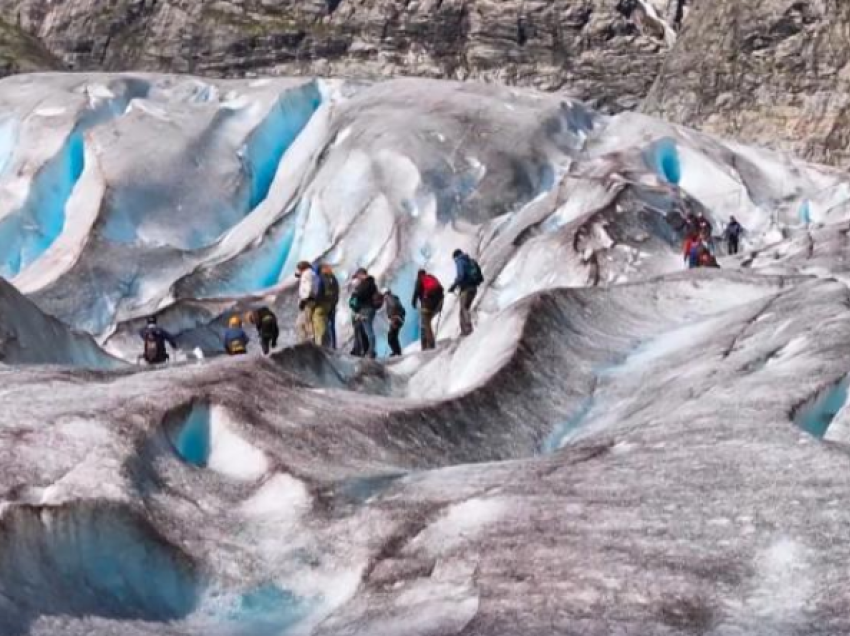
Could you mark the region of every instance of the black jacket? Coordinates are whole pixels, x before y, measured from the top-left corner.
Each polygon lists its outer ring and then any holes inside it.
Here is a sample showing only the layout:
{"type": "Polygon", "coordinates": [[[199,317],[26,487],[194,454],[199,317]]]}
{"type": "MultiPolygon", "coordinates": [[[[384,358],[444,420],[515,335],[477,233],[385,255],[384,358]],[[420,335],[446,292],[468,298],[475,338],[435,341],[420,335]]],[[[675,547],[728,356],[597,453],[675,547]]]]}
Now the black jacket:
{"type": "Polygon", "coordinates": [[[352,299],[351,308],[355,311],[361,311],[368,308],[374,308],[374,298],[379,292],[373,276],[367,276],[365,279],[361,280],[355,288],[352,294],[352,299]]]}
{"type": "Polygon", "coordinates": [[[266,338],[276,338],[279,334],[279,329],[277,319],[274,313],[267,307],[261,307],[253,312],[253,322],[260,336],[266,338]]]}

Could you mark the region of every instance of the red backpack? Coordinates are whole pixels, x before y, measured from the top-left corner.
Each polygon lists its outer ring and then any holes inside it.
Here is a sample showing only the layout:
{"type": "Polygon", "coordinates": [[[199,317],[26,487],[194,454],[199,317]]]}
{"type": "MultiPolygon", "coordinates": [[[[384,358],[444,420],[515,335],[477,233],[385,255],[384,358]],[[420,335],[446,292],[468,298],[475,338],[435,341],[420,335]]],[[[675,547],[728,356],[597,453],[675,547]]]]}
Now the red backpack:
{"type": "Polygon", "coordinates": [[[425,274],[422,279],[422,296],[424,299],[433,300],[440,298],[444,295],[443,287],[437,278],[430,274],[425,274]]]}

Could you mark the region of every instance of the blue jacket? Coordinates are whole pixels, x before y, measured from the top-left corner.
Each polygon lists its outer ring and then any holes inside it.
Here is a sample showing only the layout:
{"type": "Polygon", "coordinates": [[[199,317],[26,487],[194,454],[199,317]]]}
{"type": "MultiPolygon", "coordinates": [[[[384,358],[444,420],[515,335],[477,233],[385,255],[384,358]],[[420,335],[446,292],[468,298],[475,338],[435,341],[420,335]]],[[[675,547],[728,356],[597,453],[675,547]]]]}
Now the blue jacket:
{"type": "Polygon", "coordinates": [[[230,350],[231,343],[241,340],[246,346],[250,339],[244,330],[240,327],[238,328],[229,328],[225,331],[224,342],[225,351],[229,352],[230,350]]]}
{"type": "Polygon", "coordinates": [[[472,287],[474,286],[469,282],[470,276],[470,260],[469,256],[465,254],[460,255],[454,259],[457,273],[456,278],[451,288],[451,290],[458,288],[462,289],[472,287]]]}

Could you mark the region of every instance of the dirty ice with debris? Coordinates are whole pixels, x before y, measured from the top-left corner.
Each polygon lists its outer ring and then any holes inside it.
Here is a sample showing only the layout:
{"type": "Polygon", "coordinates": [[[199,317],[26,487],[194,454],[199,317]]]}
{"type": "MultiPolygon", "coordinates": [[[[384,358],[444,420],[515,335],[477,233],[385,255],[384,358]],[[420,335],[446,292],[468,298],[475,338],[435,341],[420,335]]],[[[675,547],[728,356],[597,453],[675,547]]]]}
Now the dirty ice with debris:
{"type": "MultiPolygon", "coordinates": [[[[629,113],[609,118],[562,98],[533,91],[413,79],[375,83],[286,79],[226,81],[140,74],[15,76],[0,82],[0,495],[0,633],[4,636],[328,636],[788,634],[850,634],[850,459],[850,379],[850,267],[846,258],[850,212],[848,175],[629,113]],[[296,263],[319,258],[331,263],[342,280],[364,266],[408,306],[401,359],[365,361],[346,355],[352,331],[345,301],[337,315],[340,351],[295,345],[296,263]],[[477,256],[486,277],[474,306],[475,335],[460,339],[455,296],[446,299],[435,352],[419,352],[417,319],[409,302],[420,267],[451,283],[456,247],[477,256]],[[720,234],[733,213],[746,230],[739,256],[720,256],[720,269],[685,270],[681,249],[684,216],[703,211],[720,234]],[[282,328],[280,348],[266,359],[254,347],[240,361],[218,356],[227,317],[265,303],[276,309],[282,328]],[[167,367],[138,367],[139,329],[150,314],[178,338],[179,352],[167,367]]],[[[385,343],[386,318],[376,324],[385,343]]]]}

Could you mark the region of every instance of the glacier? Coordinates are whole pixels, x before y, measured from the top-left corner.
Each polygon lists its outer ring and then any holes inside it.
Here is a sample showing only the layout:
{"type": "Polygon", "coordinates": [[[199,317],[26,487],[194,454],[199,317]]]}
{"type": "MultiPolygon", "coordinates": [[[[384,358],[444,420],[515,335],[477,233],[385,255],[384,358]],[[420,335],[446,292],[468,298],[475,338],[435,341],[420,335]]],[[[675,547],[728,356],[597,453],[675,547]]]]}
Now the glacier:
{"type": "MultiPolygon", "coordinates": [[[[43,74],[0,79],[0,434],[0,635],[5,636],[236,636],[658,634],[727,636],[847,633],[849,487],[850,175],[629,112],[609,117],[562,96],[512,88],[422,79],[367,81],[301,78],[208,79],[154,74],[43,74]],[[407,309],[402,358],[369,361],[346,355],[352,332],[345,285],[357,267],[368,267],[381,287],[392,287],[407,309]],[[460,339],[457,299],[449,294],[439,321],[437,349],[420,352],[418,318],[410,305],[416,271],[425,267],[450,285],[456,247],[476,255],[486,276],[473,308],[477,331],[460,339]],[[320,258],[332,264],[344,287],[337,322],[338,352],[296,343],[296,262],[320,258]],[[687,214],[704,212],[718,237],[733,214],[746,228],[741,255],[720,257],[720,269],[687,270],[680,250],[687,214]],[[222,357],[221,335],[228,319],[263,304],[275,309],[281,324],[281,346],[271,356],[222,357]],[[165,367],[139,366],[139,331],[150,314],[177,337],[178,349],[165,367]]],[[[384,340],[387,319],[379,317],[375,328],[384,340]]]]}

